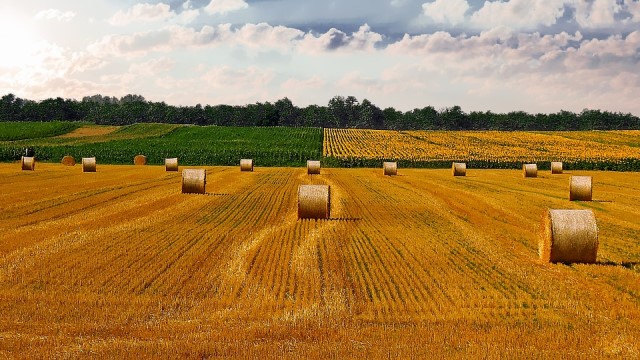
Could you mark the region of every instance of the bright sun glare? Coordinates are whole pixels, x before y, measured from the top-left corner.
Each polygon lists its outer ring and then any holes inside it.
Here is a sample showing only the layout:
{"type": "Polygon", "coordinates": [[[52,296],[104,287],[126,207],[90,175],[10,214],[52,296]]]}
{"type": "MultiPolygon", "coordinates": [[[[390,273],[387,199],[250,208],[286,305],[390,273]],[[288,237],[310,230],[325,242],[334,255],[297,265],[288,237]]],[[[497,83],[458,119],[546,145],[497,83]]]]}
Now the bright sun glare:
{"type": "Polygon", "coordinates": [[[29,26],[29,21],[13,17],[12,14],[0,14],[0,49],[2,49],[2,53],[0,56],[0,67],[17,67],[26,64],[30,61],[32,55],[36,44],[36,38],[34,32],[29,26]]]}

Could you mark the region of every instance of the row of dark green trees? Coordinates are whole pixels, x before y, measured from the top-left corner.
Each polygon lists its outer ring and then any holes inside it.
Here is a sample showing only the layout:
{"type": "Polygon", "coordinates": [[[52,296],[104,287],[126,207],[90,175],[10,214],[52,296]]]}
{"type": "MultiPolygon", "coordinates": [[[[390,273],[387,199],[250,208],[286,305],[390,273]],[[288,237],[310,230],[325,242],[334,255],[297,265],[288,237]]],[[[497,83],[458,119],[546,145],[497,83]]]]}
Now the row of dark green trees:
{"type": "Polygon", "coordinates": [[[361,103],[353,96],[334,96],[326,106],[312,105],[297,108],[287,97],[275,102],[258,103],[241,106],[219,105],[172,106],[162,102],[152,102],[139,95],[127,95],[120,98],[98,95],[84,97],[81,101],[72,99],[52,98],[40,101],[22,99],[12,94],[7,94],[0,99],[0,121],[84,121],[107,125],[123,125],[146,122],[230,126],[290,126],[408,130],[412,129],[421,130],[595,130],[640,129],[640,118],[629,113],[612,112],[586,109],[579,113],[564,111],[548,114],[532,114],[521,111],[502,113],[475,111],[466,114],[459,105],[437,110],[431,106],[405,112],[399,111],[391,107],[381,109],[365,98],[361,103]]]}

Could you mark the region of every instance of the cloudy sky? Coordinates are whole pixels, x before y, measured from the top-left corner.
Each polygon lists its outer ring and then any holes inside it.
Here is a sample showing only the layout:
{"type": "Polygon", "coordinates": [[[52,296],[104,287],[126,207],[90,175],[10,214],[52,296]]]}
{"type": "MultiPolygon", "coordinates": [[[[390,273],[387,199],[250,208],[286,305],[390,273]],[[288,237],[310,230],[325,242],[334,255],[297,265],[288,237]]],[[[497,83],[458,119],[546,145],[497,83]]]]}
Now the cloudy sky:
{"type": "Polygon", "coordinates": [[[139,2],[135,0],[0,0],[0,94],[13,93],[20,97],[37,100],[52,97],[77,98],[96,94],[122,96],[131,93],[175,105],[216,104],[244,104],[289,98],[297,105],[326,104],[333,95],[355,95],[359,100],[368,99],[382,108],[391,106],[404,111],[429,105],[439,108],[460,105],[465,110],[555,112],[564,109],[578,112],[585,108],[629,112],[640,116],[640,0],[521,0],[499,1],[465,0],[170,0],[139,2]]]}

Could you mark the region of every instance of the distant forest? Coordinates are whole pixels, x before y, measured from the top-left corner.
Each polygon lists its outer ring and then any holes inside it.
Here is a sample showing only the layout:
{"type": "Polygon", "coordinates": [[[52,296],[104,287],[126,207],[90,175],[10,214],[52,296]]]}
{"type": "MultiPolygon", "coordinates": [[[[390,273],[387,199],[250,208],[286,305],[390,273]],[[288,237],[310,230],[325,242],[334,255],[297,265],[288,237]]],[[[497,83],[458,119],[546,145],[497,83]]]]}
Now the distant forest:
{"type": "Polygon", "coordinates": [[[467,113],[458,106],[436,109],[430,106],[403,112],[390,107],[382,109],[365,99],[360,102],[353,96],[334,96],[326,106],[312,105],[298,108],[286,97],[273,103],[267,102],[240,106],[218,105],[172,106],[162,102],[147,101],[143,96],[130,94],[120,98],[98,95],[84,97],[81,101],[72,99],[54,98],[38,101],[22,99],[12,94],[2,96],[0,103],[0,121],[82,121],[107,125],[126,125],[136,123],[164,123],[231,126],[276,126],[387,129],[398,130],[596,130],[640,129],[640,118],[631,114],[586,109],[579,113],[564,111],[548,114],[531,114],[521,111],[505,113],[496,113],[489,111],[474,111],[467,113]]]}

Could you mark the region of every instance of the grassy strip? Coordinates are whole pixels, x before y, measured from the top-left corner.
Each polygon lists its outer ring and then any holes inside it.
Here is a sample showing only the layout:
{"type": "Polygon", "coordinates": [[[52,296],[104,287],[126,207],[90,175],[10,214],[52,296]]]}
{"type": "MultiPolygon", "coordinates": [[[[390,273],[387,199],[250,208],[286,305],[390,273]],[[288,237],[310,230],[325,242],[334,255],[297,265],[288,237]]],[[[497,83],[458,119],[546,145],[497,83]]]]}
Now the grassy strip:
{"type": "MultiPolygon", "coordinates": [[[[448,160],[418,161],[403,159],[368,159],[325,157],[323,160],[323,167],[354,168],[382,168],[383,161],[396,161],[399,168],[423,168],[440,169],[451,168],[453,162],[467,162],[467,169],[522,169],[523,163],[536,163],[539,170],[550,170],[550,162],[526,162],[528,161],[517,162],[466,161],[458,159],[448,160]]],[[[640,171],[640,159],[630,158],[617,161],[599,161],[595,162],[587,161],[581,161],[563,162],[563,170],[596,170],[619,171],[640,171]]]]}

